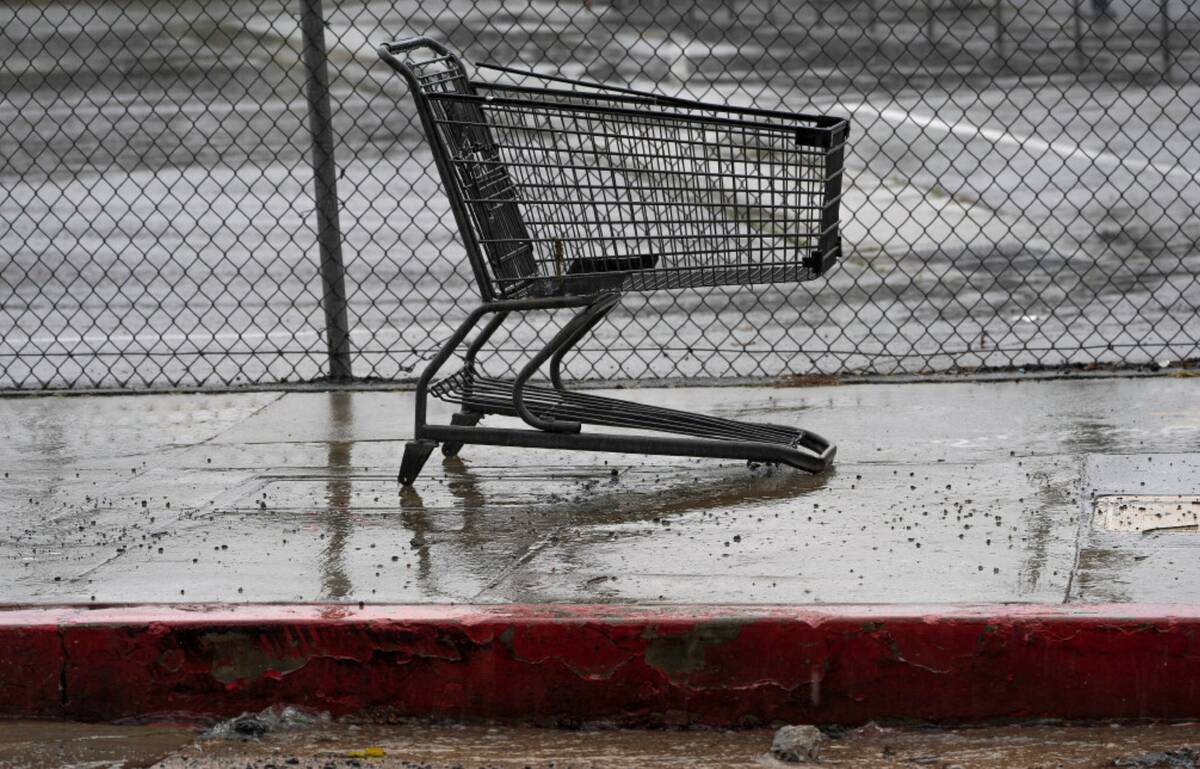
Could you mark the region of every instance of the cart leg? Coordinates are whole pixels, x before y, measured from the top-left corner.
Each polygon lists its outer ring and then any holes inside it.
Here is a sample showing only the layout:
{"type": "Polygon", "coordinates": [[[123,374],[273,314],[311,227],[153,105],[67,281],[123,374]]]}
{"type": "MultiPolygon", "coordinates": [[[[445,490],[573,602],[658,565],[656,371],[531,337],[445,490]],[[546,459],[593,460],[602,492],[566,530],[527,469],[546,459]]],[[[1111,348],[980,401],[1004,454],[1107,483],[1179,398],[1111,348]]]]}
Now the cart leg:
{"type": "Polygon", "coordinates": [[[564,356],[577,344],[601,321],[606,317],[610,310],[619,303],[620,295],[614,295],[585,308],[579,314],[588,317],[581,324],[556,347],[549,363],[549,376],[553,386],[559,390],[565,390],[561,377],[561,366],[564,356]]]}
{"type": "Polygon", "coordinates": [[[417,439],[406,443],[398,478],[402,486],[411,486],[419,474],[429,456],[437,445],[435,441],[423,439],[417,439]]]}
{"type": "Polygon", "coordinates": [[[476,357],[483,346],[493,335],[509,315],[509,311],[501,311],[494,315],[470,344],[464,356],[464,368],[473,371],[476,357]]]}
{"type": "MultiPolygon", "coordinates": [[[[478,424],[483,417],[483,414],[466,410],[462,410],[452,415],[451,420],[452,425],[469,427],[478,424]]],[[[464,444],[460,441],[447,441],[442,444],[441,451],[445,457],[455,457],[464,444]]]]}
{"type": "Polygon", "coordinates": [[[607,304],[615,303],[619,298],[619,294],[609,294],[600,296],[568,321],[543,348],[528,361],[514,379],[512,390],[512,404],[518,415],[527,424],[540,430],[559,433],[580,433],[581,427],[580,422],[552,418],[546,419],[535,414],[524,404],[524,388],[527,381],[542,365],[559,351],[568,347],[594,323],[594,314],[607,304]]]}
{"type": "MultiPolygon", "coordinates": [[[[503,310],[495,314],[470,344],[464,356],[464,368],[473,372],[477,354],[483,346],[503,323],[509,313],[503,310]]],[[[483,414],[464,409],[452,415],[451,424],[459,426],[474,426],[483,418],[483,414]]],[[[456,457],[464,444],[460,441],[447,441],[442,444],[442,452],[445,457],[456,457]]]]}

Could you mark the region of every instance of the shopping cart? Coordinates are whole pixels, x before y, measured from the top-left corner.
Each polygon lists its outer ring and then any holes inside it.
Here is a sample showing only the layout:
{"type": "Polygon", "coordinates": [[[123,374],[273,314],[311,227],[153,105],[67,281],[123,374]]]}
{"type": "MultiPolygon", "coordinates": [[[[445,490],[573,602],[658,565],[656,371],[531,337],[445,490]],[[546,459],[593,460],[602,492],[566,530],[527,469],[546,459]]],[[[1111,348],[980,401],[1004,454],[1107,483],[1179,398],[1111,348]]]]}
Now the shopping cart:
{"type": "Polygon", "coordinates": [[[780,463],[811,472],[827,470],[837,449],[818,434],[790,427],[737,421],[570,391],[561,380],[562,358],[617,305],[623,292],[806,281],[824,274],[841,256],[838,222],[843,155],[849,124],[843,119],[709,104],[555,77],[536,76],[571,88],[498,85],[469,80],[463,63],[442,45],[425,37],[380,45],[379,57],[408,80],[483,301],[462,323],[421,374],[417,385],[414,439],[406,444],[398,480],[410,486],[439,442],[445,455],[454,456],[464,444],[477,444],[740,459],[780,463]],[[574,307],[578,312],[510,378],[487,377],[475,366],[478,353],[511,313],[574,307]],[[459,406],[448,426],[426,422],[428,395],[459,406]],[[439,372],[485,316],[491,316],[463,352],[463,368],[439,379],[439,372]],[[477,423],[488,414],[520,418],[528,428],[482,427],[477,423]],[[622,428],[636,433],[582,432],[582,425],[622,428]],[[549,383],[530,382],[545,365],[549,383]]]}

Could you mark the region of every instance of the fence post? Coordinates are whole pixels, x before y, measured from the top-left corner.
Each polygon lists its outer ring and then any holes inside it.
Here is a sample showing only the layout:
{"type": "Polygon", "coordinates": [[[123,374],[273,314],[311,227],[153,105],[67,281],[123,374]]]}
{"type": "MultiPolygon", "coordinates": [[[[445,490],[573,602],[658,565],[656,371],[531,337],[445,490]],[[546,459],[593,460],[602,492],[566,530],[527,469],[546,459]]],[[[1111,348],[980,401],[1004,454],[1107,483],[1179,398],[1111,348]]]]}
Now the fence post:
{"type": "Polygon", "coordinates": [[[931,58],[934,53],[937,53],[937,48],[934,42],[934,35],[935,13],[934,0],[927,0],[926,6],[927,10],[927,14],[926,23],[924,31],[926,43],[929,48],[931,58]]]}
{"type": "Polygon", "coordinates": [[[1003,0],[995,0],[993,7],[993,17],[995,24],[994,45],[993,47],[1000,62],[1001,69],[1007,65],[1007,60],[1005,48],[1005,21],[1003,11],[1003,0]]]}
{"type": "Polygon", "coordinates": [[[307,97],[312,141],[312,161],[323,291],[323,303],[330,368],[329,375],[332,380],[351,379],[350,346],[339,218],[339,206],[333,150],[332,126],[324,32],[325,24],[320,0],[300,0],[303,43],[303,60],[306,72],[307,97]]]}
{"type": "Polygon", "coordinates": [[[1074,0],[1073,5],[1073,49],[1075,65],[1080,70],[1084,69],[1085,63],[1083,44],[1084,31],[1083,30],[1083,10],[1081,0],[1074,0]]]}
{"type": "Polygon", "coordinates": [[[1160,39],[1163,79],[1170,82],[1172,75],[1171,47],[1170,49],[1171,37],[1170,0],[1160,0],[1160,39]]]}

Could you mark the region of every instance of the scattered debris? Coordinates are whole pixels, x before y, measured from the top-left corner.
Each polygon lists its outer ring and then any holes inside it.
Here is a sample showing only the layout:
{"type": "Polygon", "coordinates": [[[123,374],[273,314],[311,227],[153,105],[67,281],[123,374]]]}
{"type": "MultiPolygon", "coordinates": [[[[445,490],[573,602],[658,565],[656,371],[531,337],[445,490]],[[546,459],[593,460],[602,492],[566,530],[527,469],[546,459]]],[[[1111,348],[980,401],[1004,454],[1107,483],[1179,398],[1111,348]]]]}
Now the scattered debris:
{"type": "Polygon", "coordinates": [[[331,719],[328,713],[313,711],[290,705],[285,706],[272,706],[258,713],[244,713],[236,717],[216,724],[201,736],[205,739],[258,739],[269,733],[284,731],[291,731],[329,724],[331,719]]]}
{"type": "Polygon", "coordinates": [[[260,738],[268,732],[269,728],[265,722],[256,716],[247,713],[232,720],[231,725],[232,734],[253,738],[260,738]]]}
{"type": "Polygon", "coordinates": [[[386,751],[379,747],[369,747],[362,749],[349,751],[344,755],[349,758],[380,758],[386,756],[386,751]]]}
{"type": "Polygon", "coordinates": [[[1120,757],[1113,760],[1111,765],[1119,767],[1129,767],[1135,769],[1200,769],[1200,751],[1185,747],[1179,749],[1160,752],[1154,752],[1133,756],[1120,757]]]}

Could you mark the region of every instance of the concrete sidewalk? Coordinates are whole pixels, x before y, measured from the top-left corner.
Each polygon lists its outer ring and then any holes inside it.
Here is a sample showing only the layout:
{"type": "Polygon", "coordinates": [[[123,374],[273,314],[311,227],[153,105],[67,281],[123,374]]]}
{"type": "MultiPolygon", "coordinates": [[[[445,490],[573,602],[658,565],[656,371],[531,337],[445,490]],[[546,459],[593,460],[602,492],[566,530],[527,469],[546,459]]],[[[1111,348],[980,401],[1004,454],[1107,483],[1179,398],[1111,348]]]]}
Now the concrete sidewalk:
{"type": "MultiPolygon", "coordinates": [[[[1200,382],[1190,378],[1144,377],[781,388],[753,387],[625,390],[620,396],[708,413],[803,426],[839,443],[837,469],[821,477],[719,461],[467,447],[459,460],[431,461],[415,489],[401,492],[394,478],[411,421],[412,394],[383,391],[20,397],[0,399],[0,578],[2,603],[323,602],[539,604],[612,602],[690,604],[1107,602],[1194,603],[1200,601],[1200,531],[1177,526],[1099,527],[1093,496],[1154,494],[1149,514],[1200,496],[1200,382]]],[[[1143,501],[1117,500],[1134,511],[1143,501]]]]}

